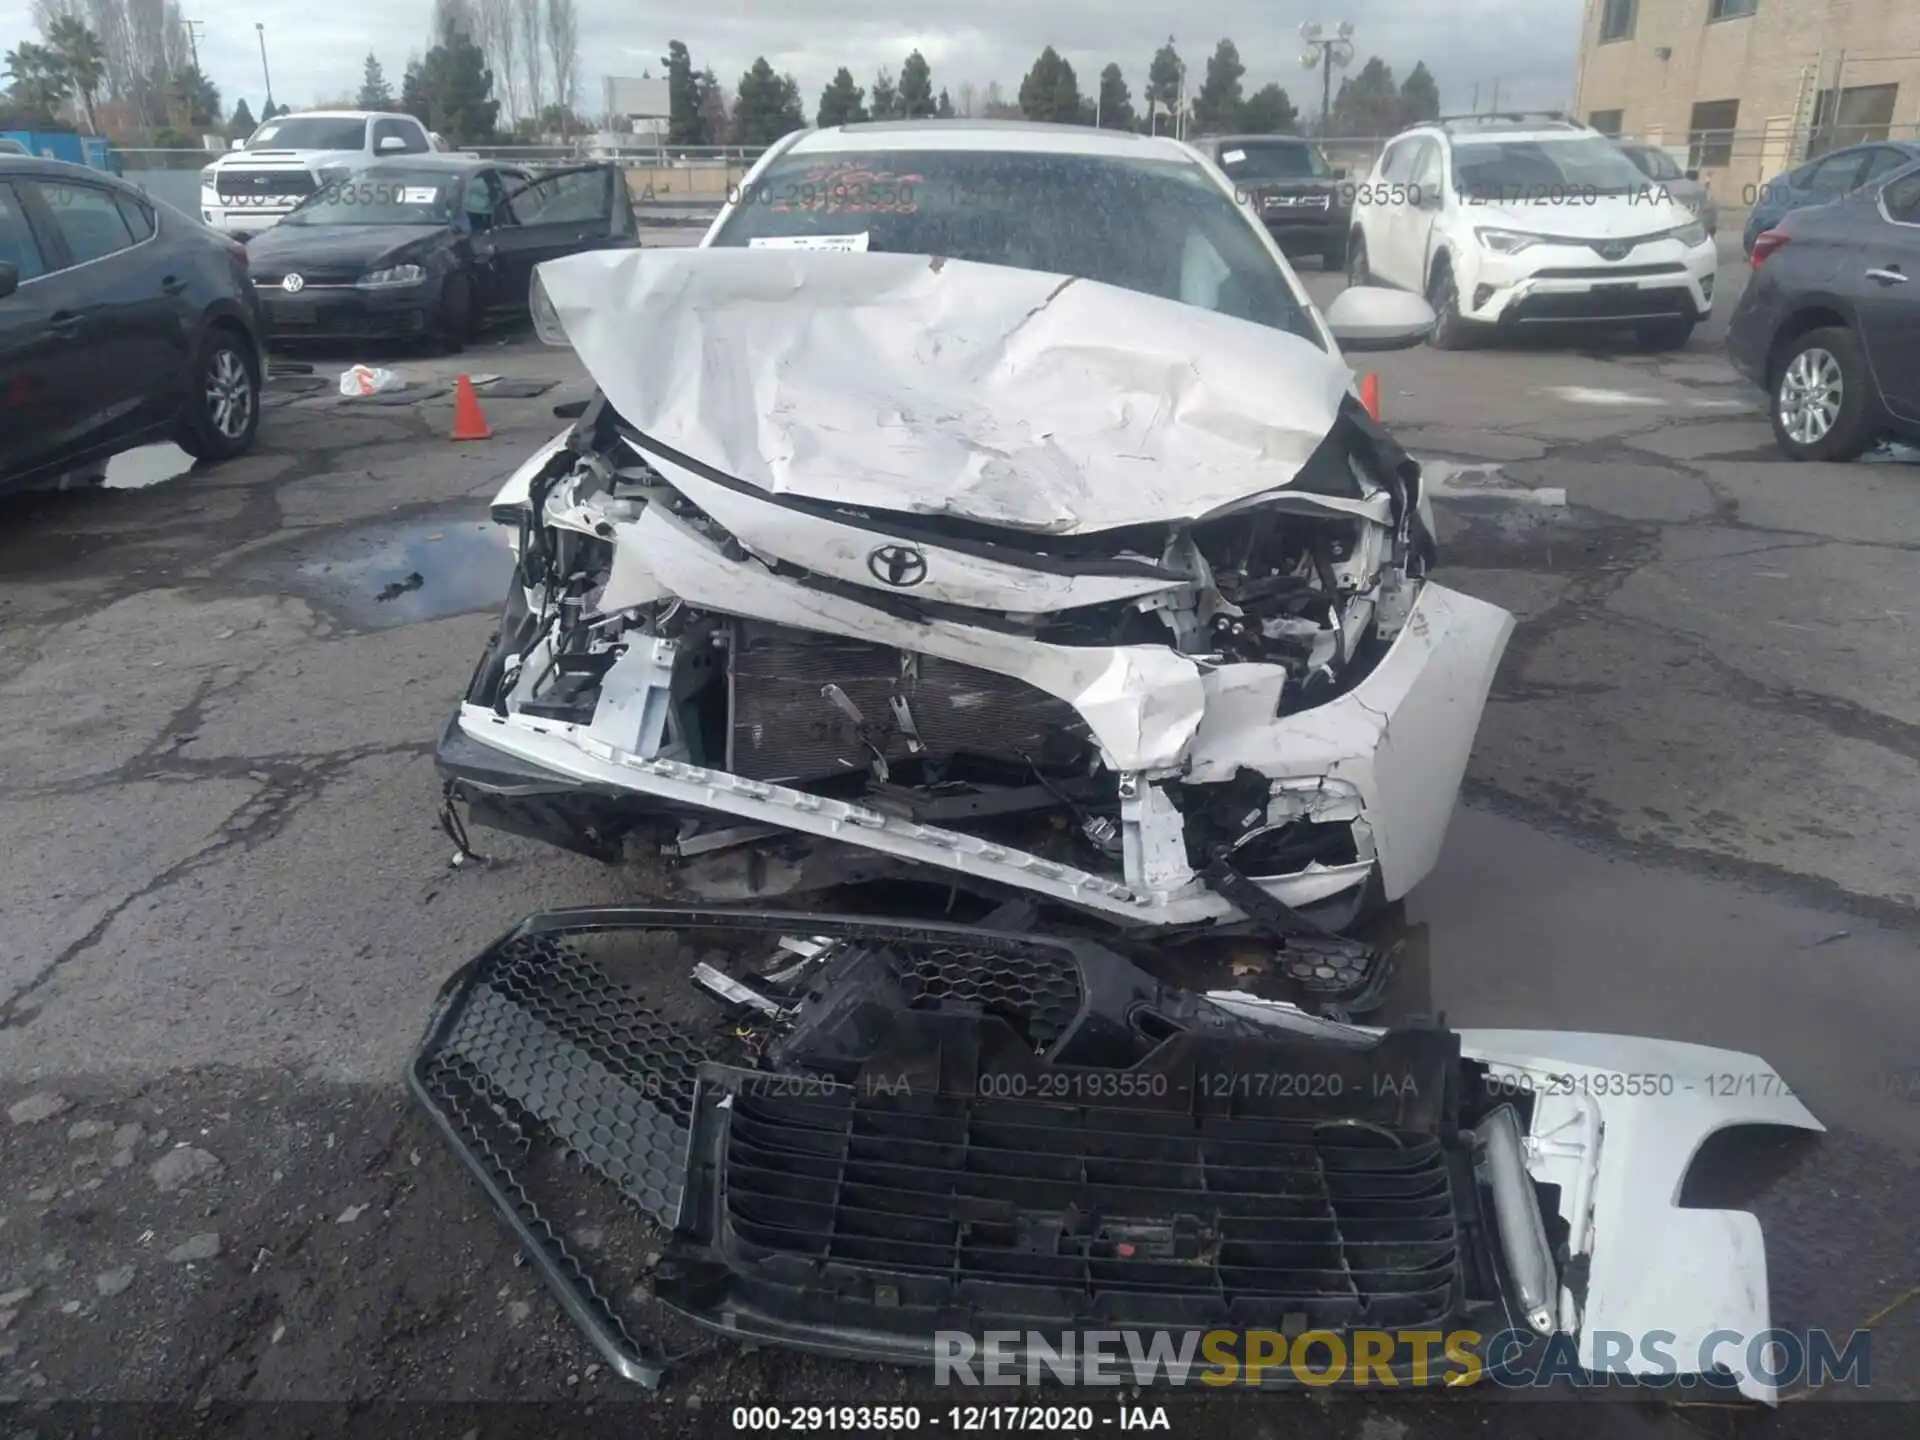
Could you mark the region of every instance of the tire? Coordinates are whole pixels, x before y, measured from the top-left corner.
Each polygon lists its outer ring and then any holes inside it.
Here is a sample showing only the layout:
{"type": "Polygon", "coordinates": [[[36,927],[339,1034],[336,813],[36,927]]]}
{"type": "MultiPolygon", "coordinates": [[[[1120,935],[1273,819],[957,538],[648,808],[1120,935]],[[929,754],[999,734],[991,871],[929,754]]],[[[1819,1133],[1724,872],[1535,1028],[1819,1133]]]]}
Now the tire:
{"type": "Polygon", "coordinates": [[[1769,413],[1776,440],[1782,452],[1795,461],[1849,462],[1863,453],[1875,438],[1868,407],[1868,369],[1856,337],[1846,328],[1825,328],[1801,334],[1783,350],[1772,369],[1769,390],[1769,413]]]}
{"type": "Polygon", "coordinates": [[[1684,347],[1698,322],[1693,317],[1683,317],[1671,320],[1647,323],[1637,327],[1636,334],[1643,347],[1655,350],[1676,350],[1684,347]]]}
{"type": "Polygon", "coordinates": [[[217,461],[235,457],[252,448],[260,419],[261,363],[250,342],[234,329],[211,327],[201,341],[193,372],[194,380],[175,437],[181,448],[198,460],[217,461]]]}
{"type": "Polygon", "coordinates": [[[1438,318],[1429,336],[1429,343],[1433,348],[1445,351],[1458,351],[1470,348],[1478,341],[1478,327],[1460,315],[1457,287],[1449,265],[1443,263],[1437,267],[1428,291],[1428,299],[1438,318]]]}
{"type": "Polygon", "coordinates": [[[442,286],[439,312],[428,332],[426,346],[430,354],[445,355],[457,354],[466,347],[475,327],[471,284],[466,275],[455,273],[447,277],[442,286]]]}
{"type": "Polygon", "coordinates": [[[1343,238],[1336,238],[1328,241],[1320,256],[1322,270],[1327,273],[1333,273],[1345,270],[1347,245],[1343,238]]]}
{"type": "Polygon", "coordinates": [[[1345,266],[1347,287],[1352,288],[1372,285],[1372,278],[1364,234],[1355,230],[1345,248],[1345,266]]]}

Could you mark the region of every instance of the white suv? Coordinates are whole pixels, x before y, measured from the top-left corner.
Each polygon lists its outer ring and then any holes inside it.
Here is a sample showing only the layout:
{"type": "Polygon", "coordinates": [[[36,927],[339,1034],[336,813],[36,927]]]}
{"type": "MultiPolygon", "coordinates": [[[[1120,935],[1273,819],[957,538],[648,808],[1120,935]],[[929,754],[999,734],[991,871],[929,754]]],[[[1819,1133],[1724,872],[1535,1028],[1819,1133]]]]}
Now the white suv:
{"type": "Polygon", "coordinates": [[[1543,120],[1522,115],[1459,117],[1413,126],[1392,138],[1355,196],[1348,254],[1349,284],[1385,284],[1427,295],[1439,318],[1430,340],[1437,348],[1458,350],[1488,327],[1577,322],[1633,325],[1647,344],[1677,348],[1710,312],[1717,261],[1714,243],[1697,217],[1657,182],[1650,181],[1610,139],[1556,113],[1543,120]]]}
{"type": "Polygon", "coordinates": [[[434,138],[411,114],[349,111],[310,111],[278,117],[260,126],[249,138],[202,171],[200,206],[206,224],[243,238],[270,228],[312,193],[332,181],[345,178],[375,160],[435,151],[434,138]]]}

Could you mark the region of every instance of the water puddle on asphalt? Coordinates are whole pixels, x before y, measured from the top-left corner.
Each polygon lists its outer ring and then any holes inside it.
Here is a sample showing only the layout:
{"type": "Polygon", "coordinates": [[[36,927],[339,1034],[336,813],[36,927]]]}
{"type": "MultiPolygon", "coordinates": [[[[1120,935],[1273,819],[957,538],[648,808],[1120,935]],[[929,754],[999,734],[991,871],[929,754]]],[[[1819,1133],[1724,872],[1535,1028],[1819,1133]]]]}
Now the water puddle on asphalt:
{"type": "Polygon", "coordinates": [[[321,548],[296,553],[299,585],[358,624],[385,627],[498,608],[503,602],[512,565],[506,529],[489,521],[430,519],[376,524],[328,537],[321,548]]]}
{"type": "Polygon", "coordinates": [[[106,488],[121,489],[145,488],[183,475],[195,464],[194,458],[175,444],[164,443],[139,447],[114,456],[107,462],[103,483],[106,488]]]}

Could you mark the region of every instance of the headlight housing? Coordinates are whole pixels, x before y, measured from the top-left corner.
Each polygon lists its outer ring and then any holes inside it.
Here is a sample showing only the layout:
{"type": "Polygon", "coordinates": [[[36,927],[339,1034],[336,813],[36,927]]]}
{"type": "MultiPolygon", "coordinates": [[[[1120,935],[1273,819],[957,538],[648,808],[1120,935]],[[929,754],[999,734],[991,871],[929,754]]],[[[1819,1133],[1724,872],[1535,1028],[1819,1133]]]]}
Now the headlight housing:
{"type": "Polygon", "coordinates": [[[362,275],[356,283],[362,288],[380,288],[420,284],[426,276],[423,267],[417,264],[403,264],[372,271],[362,275]]]}
{"type": "Polygon", "coordinates": [[[1692,222],[1668,232],[1670,238],[1678,241],[1689,248],[1693,248],[1708,242],[1708,232],[1703,222],[1697,219],[1692,222]]]}
{"type": "Polygon", "coordinates": [[[1475,231],[1476,236],[1485,248],[1496,255],[1513,255],[1544,241],[1545,237],[1524,232],[1490,228],[1482,228],[1475,231]]]}

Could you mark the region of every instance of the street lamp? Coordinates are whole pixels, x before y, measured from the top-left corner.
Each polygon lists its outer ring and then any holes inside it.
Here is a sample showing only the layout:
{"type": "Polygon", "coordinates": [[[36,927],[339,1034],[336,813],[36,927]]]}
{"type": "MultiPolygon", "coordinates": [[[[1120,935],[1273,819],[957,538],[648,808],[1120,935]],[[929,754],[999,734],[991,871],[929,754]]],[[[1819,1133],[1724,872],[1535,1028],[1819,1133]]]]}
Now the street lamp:
{"type": "Polygon", "coordinates": [[[256,22],[256,29],[258,37],[263,71],[263,77],[266,93],[266,106],[270,110],[273,105],[270,74],[268,67],[267,56],[264,38],[264,23],[256,22]]]}
{"type": "Polygon", "coordinates": [[[1331,35],[1324,33],[1324,27],[1317,22],[1304,22],[1299,30],[1306,45],[1301,57],[1303,69],[1320,69],[1323,80],[1323,95],[1320,134],[1325,139],[1329,129],[1331,69],[1337,66],[1344,68],[1353,60],[1354,51],[1351,41],[1353,26],[1349,21],[1338,22],[1331,35]]]}

